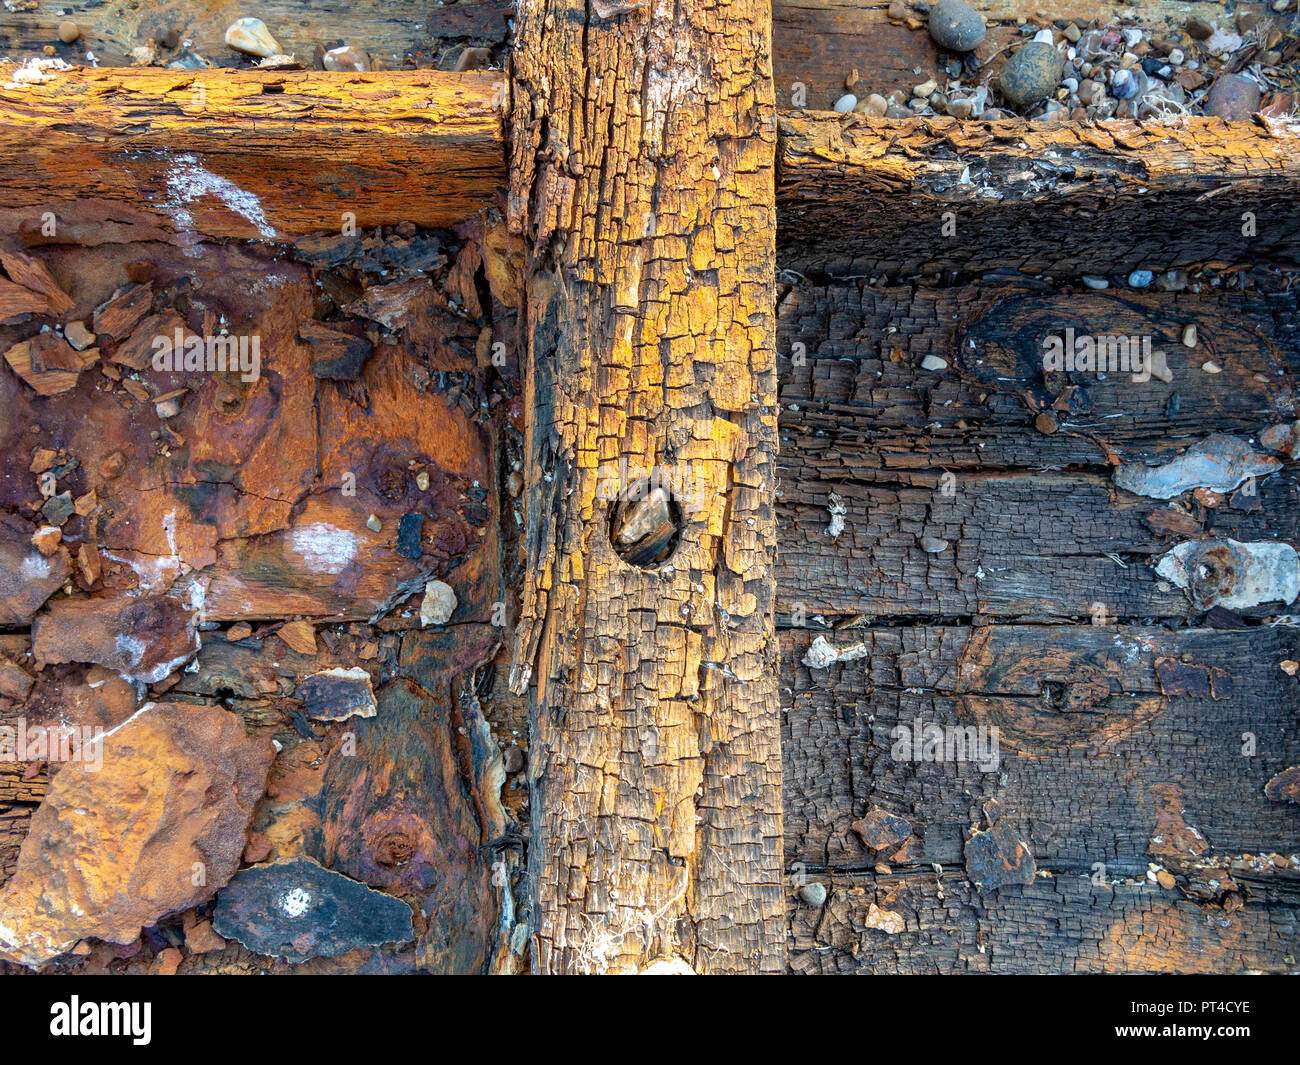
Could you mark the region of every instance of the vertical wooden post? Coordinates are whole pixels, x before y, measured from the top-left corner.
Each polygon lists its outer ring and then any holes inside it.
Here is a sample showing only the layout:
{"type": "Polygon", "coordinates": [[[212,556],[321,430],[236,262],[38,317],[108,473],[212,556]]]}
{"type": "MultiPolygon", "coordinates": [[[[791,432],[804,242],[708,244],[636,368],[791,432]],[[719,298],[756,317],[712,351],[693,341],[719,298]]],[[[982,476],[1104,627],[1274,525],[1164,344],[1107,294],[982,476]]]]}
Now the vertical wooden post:
{"type": "Polygon", "coordinates": [[[774,350],[774,109],[771,76],[769,1],[621,0],[521,0],[513,59],[510,219],[525,251],[528,436],[526,578],[511,681],[517,691],[532,690],[530,881],[535,972],[636,971],[664,961],[698,971],[780,971],[784,964],[778,650],[773,624],[774,485],[777,413],[774,350]],[[680,543],[662,563],[638,567],[618,555],[611,540],[611,494],[643,479],[672,486],[681,509],[680,543]]]}

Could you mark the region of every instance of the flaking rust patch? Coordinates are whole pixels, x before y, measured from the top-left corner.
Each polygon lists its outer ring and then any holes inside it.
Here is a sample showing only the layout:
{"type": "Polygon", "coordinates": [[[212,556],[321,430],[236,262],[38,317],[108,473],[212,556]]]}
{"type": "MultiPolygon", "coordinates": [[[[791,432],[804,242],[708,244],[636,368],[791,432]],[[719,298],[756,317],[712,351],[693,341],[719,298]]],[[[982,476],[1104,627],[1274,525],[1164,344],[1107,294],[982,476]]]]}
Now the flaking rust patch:
{"type": "Polygon", "coordinates": [[[376,702],[369,674],[365,669],[358,667],[346,668],[333,668],[313,674],[305,678],[297,689],[296,696],[305,702],[307,715],[313,719],[325,721],[341,721],[350,717],[373,718],[376,714],[376,702]]]}
{"type": "Polygon", "coordinates": [[[1195,608],[1202,610],[1217,606],[1240,610],[1272,602],[1290,603],[1300,596],[1300,557],[1290,544],[1278,542],[1243,542],[1228,539],[1183,542],[1159,559],[1155,573],[1181,588],[1187,590],[1195,608]]]}
{"type": "Polygon", "coordinates": [[[1286,769],[1276,775],[1268,781],[1264,788],[1264,795],[1272,801],[1277,802],[1300,803],[1300,765],[1286,769]]]}
{"type": "Polygon", "coordinates": [[[1150,793],[1155,804],[1155,823],[1148,847],[1149,854],[1169,862],[1185,862],[1206,852],[1209,848],[1209,843],[1197,829],[1187,824],[1184,818],[1184,805],[1182,788],[1172,782],[1151,786],[1150,793]]]}
{"type": "Polygon", "coordinates": [[[218,895],[212,927],[223,938],[234,939],[256,953],[298,963],[317,957],[335,957],[358,947],[407,942],[415,938],[411,910],[406,904],[305,858],[257,866],[240,871],[218,895]]]}
{"type": "Polygon", "coordinates": [[[1036,865],[1028,844],[1019,838],[1006,821],[999,821],[986,831],[973,829],[964,847],[965,868],[968,876],[982,894],[1009,885],[1028,885],[1034,880],[1036,865]]]}
{"type": "Polygon", "coordinates": [[[1171,657],[1166,656],[1155,659],[1157,677],[1162,693],[1167,696],[1186,696],[1199,699],[1210,698],[1216,701],[1228,698],[1233,692],[1233,684],[1230,674],[1222,668],[1204,666],[1194,663],[1183,662],[1171,657]]]}

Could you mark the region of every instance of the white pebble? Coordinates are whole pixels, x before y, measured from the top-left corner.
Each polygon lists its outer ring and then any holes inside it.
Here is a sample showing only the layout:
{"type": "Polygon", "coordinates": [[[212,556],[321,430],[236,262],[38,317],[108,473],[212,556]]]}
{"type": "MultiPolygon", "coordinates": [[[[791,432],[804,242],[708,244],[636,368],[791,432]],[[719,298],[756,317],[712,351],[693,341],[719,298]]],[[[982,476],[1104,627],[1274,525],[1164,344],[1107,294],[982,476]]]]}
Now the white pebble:
{"type": "Polygon", "coordinates": [[[1182,335],[1182,341],[1183,345],[1189,348],[1194,348],[1197,344],[1197,328],[1195,324],[1189,324],[1184,329],[1182,335]]]}
{"type": "Polygon", "coordinates": [[[921,369],[929,371],[938,371],[948,368],[948,362],[944,359],[936,355],[931,354],[925,356],[921,363],[921,369]]]}
{"type": "Polygon", "coordinates": [[[846,113],[852,111],[858,102],[858,98],[853,93],[846,93],[839,98],[833,105],[833,111],[840,113],[846,113]]]}

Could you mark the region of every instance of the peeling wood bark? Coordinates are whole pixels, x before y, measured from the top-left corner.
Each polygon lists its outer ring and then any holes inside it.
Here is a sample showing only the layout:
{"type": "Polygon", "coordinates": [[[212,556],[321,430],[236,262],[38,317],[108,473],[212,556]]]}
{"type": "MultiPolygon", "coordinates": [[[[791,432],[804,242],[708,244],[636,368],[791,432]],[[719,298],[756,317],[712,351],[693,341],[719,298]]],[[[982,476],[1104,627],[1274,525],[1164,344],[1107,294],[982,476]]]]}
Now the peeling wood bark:
{"type": "MultiPolygon", "coordinates": [[[[501,180],[503,74],[432,72],[359,74],[79,69],[50,73],[46,83],[0,87],[0,233],[16,233],[29,243],[95,243],[117,239],[159,239],[186,244],[202,237],[272,239],[342,229],[344,212],[351,212],[358,228],[409,222],[430,227],[452,225],[490,202],[501,180]],[[53,212],[59,224],[53,236],[43,230],[44,212],[53,212]]],[[[0,82],[13,72],[0,69],[0,82]]]]}
{"type": "Polygon", "coordinates": [[[514,57],[510,213],[527,255],[525,344],[528,400],[526,580],[511,683],[518,690],[532,684],[532,836],[534,971],[638,970],[656,960],[679,956],[699,972],[783,969],[779,730],[773,626],[775,396],[772,160],[775,145],[767,3],[749,0],[713,7],[659,1],[626,15],[604,20],[576,0],[522,5],[514,57]],[[690,472],[689,501],[680,545],[665,567],[638,569],[616,557],[607,528],[609,502],[599,498],[602,475],[627,479],[629,470],[690,472]]]}

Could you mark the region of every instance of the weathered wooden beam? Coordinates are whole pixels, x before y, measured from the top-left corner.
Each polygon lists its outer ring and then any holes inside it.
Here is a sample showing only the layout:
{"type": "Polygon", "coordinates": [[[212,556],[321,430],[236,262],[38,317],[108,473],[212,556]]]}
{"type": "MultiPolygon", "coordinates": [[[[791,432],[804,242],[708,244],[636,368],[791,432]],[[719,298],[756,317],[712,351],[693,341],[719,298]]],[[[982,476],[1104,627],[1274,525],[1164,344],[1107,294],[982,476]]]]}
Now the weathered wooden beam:
{"type": "Polygon", "coordinates": [[[526,577],[512,681],[517,690],[533,684],[531,774],[534,971],[638,971],[658,961],[708,972],[782,970],[781,777],[773,602],[775,399],[772,164],[775,146],[768,2],[611,4],[555,0],[520,5],[514,59],[510,215],[527,255],[525,346],[528,386],[526,577]],[[680,541],[669,558],[636,566],[619,556],[610,536],[618,500],[641,477],[673,484],[680,541]]]}
{"type": "Polygon", "coordinates": [[[208,237],[278,239],[343,228],[349,213],[357,228],[410,221],[429,228],[454,224],[490,201],[502,181],[504,79],[500,73],[449,74],[434,72],[358,74],[147,70],[50,70],[33,83],[8,66],[0,70],[0,234],[16,232],[29,243],[98,243],[109,229],[131,229],[130,237],[186,243],[208,237]]]}
{"type": "Polygon", "coordinates": [[[1300,178],[1300,123],[1280,119],[1260,125],[1194,117],[1156,126],[1130,122],[1041,124],[1019,121],[962,123],[950,118],[887,121],[860,116],[783,112],[779,119],[778,208],[781,214],[780,253],[782,267],[832,274],[974,273],[1005,268],[1064,276],[1144,266],[1160,268],[1207,260],[1294,259],[1300,250],[1300,216],[1294,193],[1300,178]]]}

